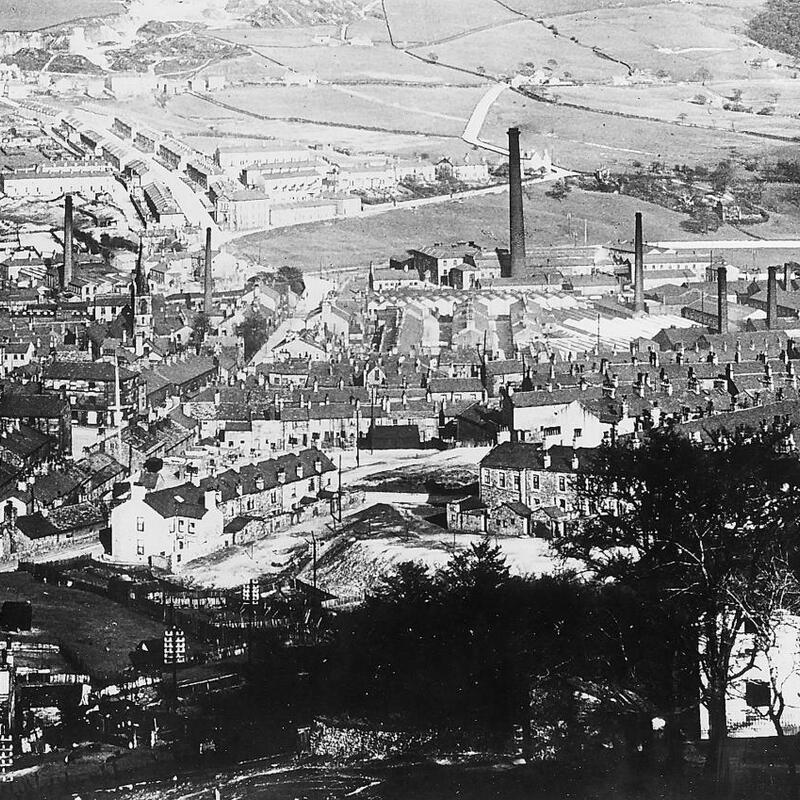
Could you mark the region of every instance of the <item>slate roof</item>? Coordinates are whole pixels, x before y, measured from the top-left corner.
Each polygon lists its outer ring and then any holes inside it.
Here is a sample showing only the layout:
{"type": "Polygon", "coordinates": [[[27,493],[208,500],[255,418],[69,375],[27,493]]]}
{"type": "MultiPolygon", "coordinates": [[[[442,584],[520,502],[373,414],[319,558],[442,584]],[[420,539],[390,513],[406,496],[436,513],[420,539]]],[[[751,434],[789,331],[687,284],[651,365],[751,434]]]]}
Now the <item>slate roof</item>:
{"type": "Polygon", "coordinates": [[[206,513],[204,490],[190,482],[181,485],[149,493],[143,500],[161,516],[166,519],[175,516],[180,516],[195,519],[202,519],[206,513]]]}
{"type": "Polygon", "coordinates": [[[495,447],[480,462],[481,468],[519,469],[544,470],[559,473],[570,473],[575,472],[572,463],[573,455],[578,457],[579,469],[584,469],[589,467],[596,452],[595,448],[575,448],[557,445],[551,447],[546,451],[552,461],[547,469],[544,465],[544,456],[545,452],[539,444],[506,442],[495,447]]]}
{"type": "Polygon", "coordinates": [[[57,394],[36,394],[6,393],[0,395],[0,418],[4,417],[16,419],[31,418],[61,418],[69,408],[69,402],[57,394]]]}
{"type": "MultiPolygon", "coordinates": [[[[112,362],[100,361],[83,361],[79,362],[55,361],[44,368],[43,378],[54,380],[79,380],[109,382],[115,381],[115,366],[112,362]]],[[[119,372],[120,382],[135,378],[137,374],[120,365],[119,372]]]]}
{"type": "Polygon", "coordinates": [[[40,512],[18,518],[16,522],[17,528],[30,539],[39,539],[54,535],[67,533],[100,524],[104,524],[106,520],[105,512],[93,503],[81,503],[59,507],[52,510],[44,517],[40,512]]]}
{"type": "Polygon", "coordinates": [[[429,390],[433,393],[468,392],[483,392],[483,385],[479,378],[433,378],[428,383],[429,390]]]}

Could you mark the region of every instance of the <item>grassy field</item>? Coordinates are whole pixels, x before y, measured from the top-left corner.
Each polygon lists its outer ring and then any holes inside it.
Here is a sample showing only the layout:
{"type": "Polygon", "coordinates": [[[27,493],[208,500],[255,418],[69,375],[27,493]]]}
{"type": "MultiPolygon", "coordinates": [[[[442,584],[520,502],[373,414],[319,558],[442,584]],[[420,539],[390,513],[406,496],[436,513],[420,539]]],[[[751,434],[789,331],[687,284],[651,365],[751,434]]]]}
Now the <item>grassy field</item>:
{"type": "MultiPolygon", "coordinates": [[[[598,57],[590,50],[564,38],[554,36],[551,32],[535,22],[521,19],[500,29],[478,32],[429,49],[438,55],[440,62],[470,69],[483,68],[492,75],[503,75],[512,74],[525,63],[531,63],[538,67],[551,66],[556,76],[561,76],[567,73],[577,80],[599,81],[625,75],[628,71],[621,65],[598,57]]],[[[419,49],[420,55],[428,55],[428,49],[419,49]]]]}
{"type": "Polygon", "coordinates": [[[618,87],[599,86],[559,87],[556,91],[560,100],[594,108],[626,113],[635,113],[670,121],[681,120],[688,124],[726,131],[750,131],[790,137],[800,137],[800,120],[796,115],[800,105],[800,88],[795,81],[776,82],[764,80],[745,83],[742,104],[753,109],[752,113],[728,111],[722,108],[733,90],[740,87],[738,83],[710,84],[705,87],[694,85],[668,85],[643,88],[634,86],[618,87]],[[769,105],[768,97],[773,93],[781,94],[773,116],[762,115],[755,113],[769,105]],[[691,101],[699,94],[708,100],[703,106],[691,101]]]}
{"type": "Polygon", "coordinates": [[[238,108],[277,117],[296,117],[327,123],[341,123],[347,125],[379,126],[391,130],[406,130],[440,136],[460,136],[471,111],[481,94],[480,89],[442,89],[436,88],[409,91],[402,87],[339,87],[319,85],[310,88],[276,86],[236,88],[215,93],[214,98],[238,108]]]}
{"type": "Polygon", "coordinates": [[[396,42],[413,43],[430,42],[485,26],[501,23],[514,18],[515,15],[491,0],[438,0],[434,3],[423,0],[386,0],[385,6],[389,24],[396,42]]]}
{"type": "Polygon", "coordinates": [[[557,164],[574,169],[590,171],[600,168],[623,170],[635,162],[665,161],[669,163],[713,165],[735,153],[746,155],[768,154],[779,144],[722,130],[701,129],[641,120],[634,120],[533,101],[517,94],[507,92],[494,105],[481,136],[488,141],[502,141],[509,125],[518,125],[523,133],[522,146],[539,150],[549,148],[557,164]]]}
{"type": "Polygon", "coordinates": [[[434,65],[414,59],[384,43],[378,43],[371,47],[329,47],[322,45],[307,47],[257,47],[257,51],[301,73],[315,73],[320,80],[343,81],[364,80],[399,81],[414,83],[428,83],[437,85],[446,82],[481,84],[483,80],[479,77],[447,72],[434,65]]]}
{"type": "Polygon", "coordinates": [[[48,0],[0,0],[0,29],[7,31],[30,31],[57,26],[77,19],[91,17],[104,17],[124,10],[123,3],[116,0],[48,0]]]}
{"type": "Polygon", "coordinates": [[[595,10],[558,19],[558,31],[566,36],[576,36],[582,43],[600,47],[637,68],[655,71],[661,68],[677,79],[689,79],[702,67],[707,68],[717,80],[748,78],[751,69],[746,62],[758,56],[774,56],[781,62],[781,56],[757,45],[741,34],[753,8],[738,7],[736,3],[725,3],[714,6],[676,3],[595,10]]]}
{"type": "Polygon", "coordinates": [[[0,579],[0,602],[8,600],[29,600],[33,607],[33,625],[55,641],[62,640],[77,654],[94,676],[111,678],[130,665],[129,653],[143,639],[161,636],[163,625],[131,611],[103,597],[74,589],[39,582],[27,573],[4,573],[0,579]]]}
{"type": "MultiPolygon", "coordinates": [[[[486,247],[507,246],[508,199],[506,194],[486,196],[421,208],[417,211],[394,211],[368,218],[318,223],[247,236],[231,243],[234,250],[273,265],[291,264],[310,269],[317,269],[324,265],[341,266],[366,265],[370,260],[380,262],[411,247],[441,242],[474,240],[486,247]]],[[[649,240],[691,238],[680,226],[683,216],[626,196],[591,193],[574,189],[562,203],[545,196],[546,187],[533,187],[526,201],[526,236],[530,245],[570,244],[568,214],[572,215],[572,227],[583,232],[583,219],[589,219],[589,243],[598,243],[632,238],[634,211],[641,210],[645,216],[645,235],[649,240]]],[[[744,239],[744,235],[726,225],[715,234],[718,238],[744,239]]]]}

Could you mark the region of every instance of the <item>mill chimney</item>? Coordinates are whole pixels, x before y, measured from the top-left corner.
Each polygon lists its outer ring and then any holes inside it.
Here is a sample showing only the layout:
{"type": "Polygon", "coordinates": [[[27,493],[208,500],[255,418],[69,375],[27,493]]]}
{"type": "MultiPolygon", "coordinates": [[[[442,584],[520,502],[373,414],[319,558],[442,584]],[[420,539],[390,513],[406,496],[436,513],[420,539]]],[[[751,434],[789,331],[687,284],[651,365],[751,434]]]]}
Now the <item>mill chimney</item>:
{"type": "Polygon", "coordinates": [[[642,216],[641,212],[636,212],[635,216],[634,263],[634,312],[641,315],[645,312],[644,293],[644,252],[642,225],[642,216]]]}
{"type": "Polygon", "coordinates": [[[71,194],[66,194],[64,204],[64,223],[63,240],[64,256],[61,288],[66,289],[69,285],[73,276],[73,200],[71,194]]]}
{"type": "Polygon", "coordinates": [[[204,310],[207,315],[211,316],[213,297],[212,292],[213,288],[212,265],[211,230],[209,226],[206,230],[204,271],[204,310]]]}
{"type": "Polygon", "coordinates": [[[519,139],[520,133],[517,127],[508,128],[509,168],[510,256],[510,271],[512,277],[521,277],[524,273],[526,261],[522,186],[522,174],[519,139]]]}
{"type": "Polygon", "coordinates": [[[727,268],[721,265],[717,270],[717,289],[718,333],[723,334],[728,333],[728,310],[727,287],[727,268]]]}
{"type": "Polygon", "coordinates": [[[777,290],[777,266],[770,266],[768,269],[767,294],[767,322],[766,320],[767,329],[771,330],[777,328],[778,313],[777,290]]]}

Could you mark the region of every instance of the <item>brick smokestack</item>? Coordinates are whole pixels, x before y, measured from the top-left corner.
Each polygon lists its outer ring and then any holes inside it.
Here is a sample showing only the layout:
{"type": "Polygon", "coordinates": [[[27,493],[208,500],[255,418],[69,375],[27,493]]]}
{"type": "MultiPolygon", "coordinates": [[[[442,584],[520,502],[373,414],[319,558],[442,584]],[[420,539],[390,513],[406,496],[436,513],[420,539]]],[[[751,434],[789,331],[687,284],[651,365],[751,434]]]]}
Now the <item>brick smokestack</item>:
{"type": "Polygon", "coordinates": [[[644,250],[642,226],[642,214],[637,211],[635,215],[634,262],[634,312],[641,314],[645,312],[644,291],[644,250]]]}
{"type": "Polygon", "coordinates": [[[727,271],[726,267],[722,266],[717,268],[717,295],[718,317],[718,333],[723,334],[728,333],[728,309],[727,286],[727,271]]]}
{"type": "Polygon", "coordinates": [[[777,327],[778,315],[777,290],[777,272],[778,268],[771,265],[768,269],[767,294],[767,329],[773,329],[777,327]]]}
{"type": "Polygon", "coordinates": [[[70,284],[73,276],[73,200],[71,194],[66,194],[64,204],[64,224],[63,239],[64,255],[61,288],[64,289],[70,284]]]}
{"type": "Polygon", "coordinates": [[[520,133],[517,127],[508,128],[509,168],[510,253],[510,271],[512,277],[519,277],[524,274],[526,263],[521,164],[519,140],[520,133]]]}
{"type": "Polygon", "coordinates": [[[212,305],[213,299],[212,294],[213,288],[212,265],[211,232],[211,227],[206,229],[204,272],[204,310],[207,315],[212,314],[212,305]]]}

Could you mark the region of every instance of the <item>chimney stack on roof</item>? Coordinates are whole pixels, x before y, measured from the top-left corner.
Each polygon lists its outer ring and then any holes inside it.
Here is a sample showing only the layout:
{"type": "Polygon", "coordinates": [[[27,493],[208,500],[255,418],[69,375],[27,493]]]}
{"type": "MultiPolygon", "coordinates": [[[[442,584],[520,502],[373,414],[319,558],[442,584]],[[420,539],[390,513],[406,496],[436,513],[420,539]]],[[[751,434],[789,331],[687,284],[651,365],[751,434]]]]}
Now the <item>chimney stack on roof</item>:
{"type": "Polygon", "coordinates": [[[641,315],[645,312],[644,291],[644,250],[642,226],[642,216],[641,212],[636,212],[635,216],[634,263],[634,312],[641,315]]]}
{"type": "Polygon", "coordinates": [[[73,200],[71,194],[66,194],[64,204],[64,220],[63,243],[64,255],[63,262],[62,283],[61,288],[66,289],[69,285],[73,276],[73,200]]]}
{"type": "Polygon", "coordinates": [[[770,266],[768,269],[767,294],[767,319],[766,323],[767,329],[771,330],[777,328],[778,316],[777,289],[777,266],[770,266]]]}
{"type": "Polygon", "coordinates": [[[526,262],[521,161],[519,139],[520,133],[517,127],[508,128],[509,168],[510,251],[510,271],[512,277],[521,277],[524,273],[526,262]]]}
{"type": "Polygon", "coordinates": [[[727,271],[726,267],[722,266],[717,268],[718,314],[718,333],[723,334],[728,333],[728,310],[727,287],[727,271]]]}
{"type": "Polygon", "coordinates": [[[212,265],[211,232],[211,227],[206,229],[205,251],[204,272],[204,310],[207,315],[211,316],[213,299],[212,292],[213,288],[212,265]]]}

